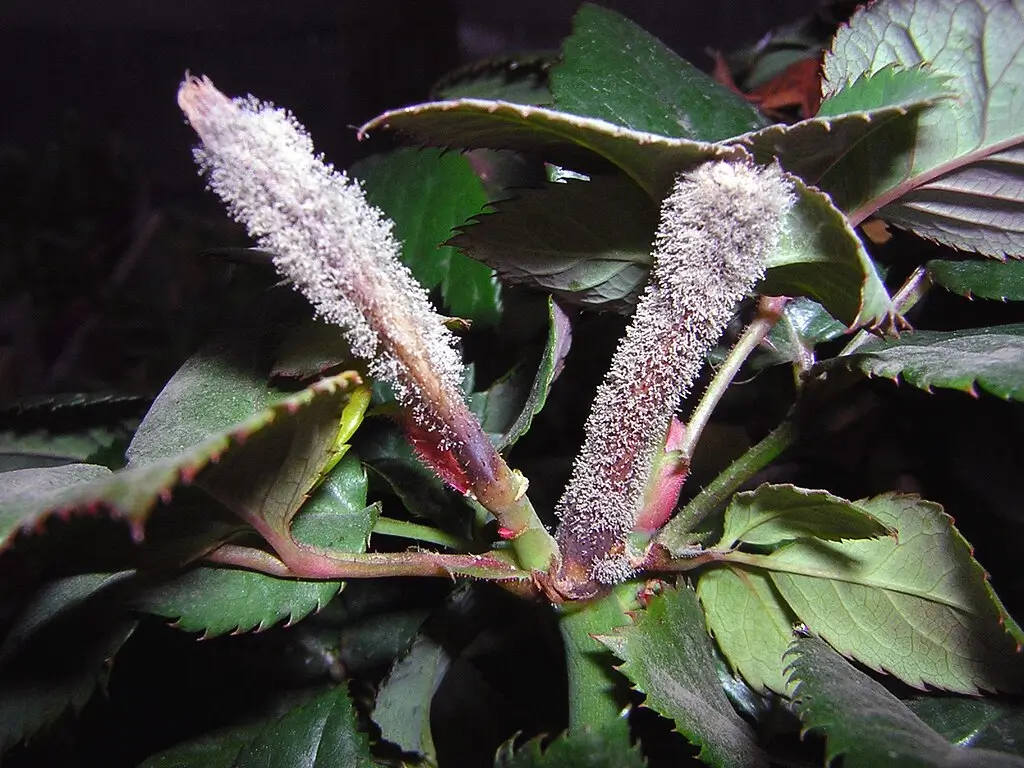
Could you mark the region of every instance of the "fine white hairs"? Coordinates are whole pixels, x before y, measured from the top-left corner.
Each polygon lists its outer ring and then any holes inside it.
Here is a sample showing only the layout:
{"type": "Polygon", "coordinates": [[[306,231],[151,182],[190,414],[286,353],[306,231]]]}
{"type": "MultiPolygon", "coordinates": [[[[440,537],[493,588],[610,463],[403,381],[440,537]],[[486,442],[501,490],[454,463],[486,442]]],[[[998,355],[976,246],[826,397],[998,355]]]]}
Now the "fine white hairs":
{"type": "Polygon", "coordinates": [[[437,403],[459,396],[463,367],[452,336],[431,306],[425,292],[399,260],[400,246],[392,232],[392,222],[368,202],[360,185],[316,155],[309,135],[290,113],[253,98],[230,99],[215,88],[210,80],[187,75],[178,92],[178,104],[202,141],[194,155],[211,188],[227,205],[230,212],[265,249],[273,253],[275,268],[306,296],[321,318],[342,328],[353,353],[369,362],[371,375],[389,382],[401,403],[413,409],[419,419],[444,434],[443,424],[432,413],[437,403]]]}
{"type": "Polygon", "coordinates": [[[761,167],[748,162],[711,161],[678,176],[670,195],[664,201],[654,247],[652,273],[631,322],[614,355],[609,372],[598,389],[586,426],[586,438],[557,511],[561,519],[558,538],[563,551],[574,551],[595,580],[608,584],[623,581],[634,572],[626,542],[641,510],[656,453],[663,450],[671,418],[691,388],[709,352],[736,311],[738,304],[764,275],[766,261],[778,243],[783,217],[794,201],[791,185],[777,166],[761,167]]]}

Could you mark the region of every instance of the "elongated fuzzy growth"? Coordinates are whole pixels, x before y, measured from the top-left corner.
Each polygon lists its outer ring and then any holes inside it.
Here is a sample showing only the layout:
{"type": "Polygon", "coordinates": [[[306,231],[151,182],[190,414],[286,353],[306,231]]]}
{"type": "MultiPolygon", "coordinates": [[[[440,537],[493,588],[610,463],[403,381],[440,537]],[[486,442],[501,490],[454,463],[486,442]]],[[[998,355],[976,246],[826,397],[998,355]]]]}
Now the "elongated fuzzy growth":
{"type": "Polygon", "coordinates": [[[401,403],[422,410],[442,392],[458,392],[463,368],[453,338],[431,306],[425,292],[399,260],[400,247],[392,232],[392,223],[366,201],[362,188],[316,155],[310,137],[289,113],[251,98],[231,100],[216,89],[208,78],[186,77],[178,93],[178,103],[203,143],[194,154],[212,189],[226,202],[233,217],[244,225],[261,246],[274,253],[274,266],[306,296],[322,318],[343,328],[353,353],[370,362],[371,373],[392,385],[401,403]]]}
{"type": "Polygon", "coordinates": [[[717,161],[680,175],[662,208],[650,280],[596,396],[586,426],[586,438],[557,511],[562,521],[557,536],[563,558],[562,584],[582,586],[589,580],[611,584],[628,578],[633,569],[625,546],[642,512],[655,458],[664,449],[670,421],[698,374],[706,356],[737,309],[737,305],[763,275],[768,256],[777,245],[783,215],[793,202],[792,191],[779,168],[717,161]]]}
{"type": "Polygon", "coordinates": [[[368,361],[372,376],[390,383],[416,429],[424,455],[453,461],[471,492],[511,531],[533,533],[524,566],[546,568],[554,556],[556,546],[522,496],[523,484],[498,455],[464,401],[461,390],[463,368],[453,338],[431,306],[424,290],[399,260],[400,247],[392,232],[392,223],[367,202],[362,188],[315,154],[310,137],[290,113],[252,98],[230,99],[215,88],[209,79],[187,76],[178,91],[178,103],[203,143],[194,153],[211,189],[225,201],[233,217],[244,225],[261,246],[273,253],[275,267],[312,303],[320,317],[341,327],[354,354],[368,361]]]}

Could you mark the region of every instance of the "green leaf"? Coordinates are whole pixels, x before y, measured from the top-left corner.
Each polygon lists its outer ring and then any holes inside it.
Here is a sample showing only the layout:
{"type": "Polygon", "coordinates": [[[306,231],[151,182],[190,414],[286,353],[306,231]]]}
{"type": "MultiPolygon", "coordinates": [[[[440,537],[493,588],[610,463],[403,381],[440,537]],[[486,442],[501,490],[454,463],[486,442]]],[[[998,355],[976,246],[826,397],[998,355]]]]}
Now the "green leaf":
{"type": "Polygon", "coordinates": [[[359,729],[357,717],[345,687],[341,686],[310,695],[300,693],[298,706],[290,702],[285,710],[242,725],[219,730],[182,743],[151,757],[141,764],[140,768],[336,768],[373,768],[367,737],[359,729]]]}
{"type": "Polygon", "coordinates": [[[137,431],[128,452],[128,472],[168,475],[168,491],[179,475],[188,483],[204,470],[198,482],[209,493],[249,522],[261,518],[273,533],[286,538],[292,518],[322,474],[346,449],[345,444],[361,421],[370,400],[370,387],[358,384],[359,376],[350,371],[320,380],[302,391],[286,396],[268,387],[266,354],[273,335],[257,328],[253,334],[239,334],[212,344],[189,359],[164,387],[137,431]]]}
{"type": "Polygon", "coordinates": [[[786,170],[800,177],[808,184],[816,184],[835,164],[889,123],[900,124],[914,120],[919,113],[948,94],[944,79],[921,69],[905,70],[887,67],[869,77],[863,77],[822,104],[817,115],[791,125],[778,123],[737,138],[735,142],[747,148],[759,163],[769,163],[777,159],[786,170]]]}
{"type": "Polygon", "coordinates": [[[701,747],[700,758],[713,766],[744,766],[767,765],[767,758],[758,747],[749,727],[733,710],[718,681],[710,640],[705,630],[703,614],[694,592],[687,587],[667,589],[651,600],[646,610],[637,613],[634,625],[598,638],[625,662],[619,669],[647,696],[646,705],[674,721],[677,730],[693,743],[701,747]]]}
{"type": "Polygon", "coordinates": [[[500,451],[505,451],[527,433],[534,418],[543,408],[552,384],[559,374],[571,344],[571,326],[568,316],[550,296],[548,300],[549,328],[547,341],[532,384],[524,365],[520,363],[485,390],[471,393],[469,397],[470,408],[480,421],[485,431],[500,451]]]}
{"type": "Polygon", "coordinates": [[[1004,301],[1024,301],[1024,261],[969,261],[934,260],[927,263],[928,272],[932,280],[950,291],[964,296],[1004,301]]]}
{"type": "Polygon", "coordinates": [[[93,496],[89,491],[106,486],[113,474],[107,467],[89,464],[70,464],[51,468],[28,468],[0,473],[0,550],[10,545],[19,533],[40,527],[48,516],[61,509],[69,502],[74,507],[87,505],[93,496]]]}
{"type": "Polygon", "coordinates": [[[402,751],[424,756],[432,763],[436,763],[436,756],[430,724],[431,700],[447,671],[451,660],[442,645],[421,634],[406,655],[395,664],[379,689],[372,717],[380,728],[382,738],[400,747],[402,751]]]}
{"type": "Polygon", "coordinates": [[[125,423],[62,430],[37,428],[30,430],[6,429],[0,431],[0,472],[25,468],[53,466],[75,462],[88,463],[98,463],[113,459],[128,445],[133,429],[133,425],[125,423]]]}
{"type": "Polygon", "coordinates": [[[651,262],[651,246],[658,221],[657,207],[637,186],[620,175],[595,177],[591,180],[549,184],[540,189],[520,189],[515,198],[495,204],[492,213],[482,216],[450,241],[476,259],[493,266],[503,278],[547,291],[570,303],[594,308],[624,310],[633,307],[647,278],[651,262]]]}
{"type": "Polygon", "coordinates": [[[895,532],[856,504],[821,490],[804,489],[790,484],[780,485],[763,484],[753,491],[736,494],[726,511],[723,536],[715,547],[719,549],[731,549],[741,542],[756,545],[776,545],[793,539],[814,538],[833,541],[847,539],[867,539],[882,536],[894,536],[895,532]]]}
{"type": "Polygon", "coordinates": [[[713,634],[723,655],[729,663],[754,690],[762,693],[767,689],[784,695],[791,692],[785,672],[784,656],[792,639],[792,628],[795,618],[766,575],[747,569],[715,568],[701,574],[696,592],[704,610],[709,631],[713,634]]]}
{"type": "Polygon", "coordinates": [[[949,744],[942,736],[930,728],[903,703],[877,682],[853,667],[818,638],[807,637],[795,640],[791,653],[792,678],[796,686],[793,704],[806,728],[823,731],[827,737],[827,762],[843,755],[843,765],[849,768],[884,766],[946,766],[960,768],[991,766],[1024,766],[1024,759],[987,750],[962,749],[949,744]]]}
{"type": "Polygon", "coordinates": [[[31,598],[11,627],[0,649],[0,753],[32,735],[68,712],[78,713],[108,678],[112,659],[134,631],[137,621],[125,615],[122,602],[117,598],[117,588],[132,573],[124,572],[115,574],[86,574],[58,580],[45,585],[31,598]]]}
{"type": "Polygon", "coordinates": [[[507,450],[529,431],[534,417],[539,414],[544,407],[552,385],[560,373],[570,349],[572,340],[572,330],[569,317],[553,298],[549,296],[548,303],[549,330],[546,345],[524,405],[515,420],[505,431],[497,446],[500,451],[507,450]]]}
{"type": "MultiPolygon", "coordinates": [[[[863,76],[895,65],[906,68],[926,67],[928,72],[945,78],[954,98],[943,100],[921,114],[916,122],[900,121],[878,131],[832,168],[819,182],[858,223],[871,214],[950,246],[991,255],[1024,255],[1024,101],[1018,97],[1024,81],[1024,13],[1018,3],[999,0],[975,0],[969,3],[933,0],[891,0],[862,8],[838,32],[824,62],[824,95],[834,99],[863,76]]],[[[873,106],[860,99],[862,110],[873,106]]]]}
{"type": "Polygon", "coordinates": [[[857,370],[867,375],[904,380],[913,386],[928,390],[934,387],[959,390],[976,396],[977,388],[1003,399],[1024,400],[1024,323],[985,328],[963,329],[951,332],[917,331],[892,340],[871,339],[854,354],[829,361],[829,366],[842,366],[857,370]]]}
{"type": "MultiPolygon", "coordinates": [[[[429,469],[418,458],[398,427],[392,423],[385,423],[375,419],[356,434],[355,447],[372,473],[381,478],[409,514],[430,520],[448,529],[454,518],[458,519],[465,518],[469,513],[467,506],[429,469]]],[[[462,535],[469,531],[460,529],[453,532],[462,535]]]]}
{"type": "Polygon", "coordinates": [[[815,361],[815,349],[817,345],[837,338],[845,332],[846,326],[830,315],[819,303],[804,297],[799,297],[787,302],[782,316],[772,329],[767,339],[768,344],[762,346],[750,361],[758,368],[781,364],[794,364],[802,371],[808,370],[815,361]]]}
{"type": "Polygon", "coordinates": [[[659,200],[667,194],[677,173],[711,159],[736,159],[742,156],[743,148],[661,136],[627,129],[607,121],[570,114],[546,108],[479,99],[457,99],[416,105],[383,113],[360,128],[360,137],[380,129],[394,129],[430,146],[466,149],[506,149],[535,154],[559,166],[581,171],[606,168],[606,160],[621,169],[654,200],[659,200]]]}
{"type": "Polygon", "coordinates": [[[876,70],[866,72],[838,90],[832,91],[821,103],[817,118],[840,119],[857,115],[870,115],[876,129],[879,127],[876,113],[884,113],[889,109],[900,108],[909,112],[928,107],[954,96],[947,76],[937,73],[927,66],[907,68],[895,62],[876,70]]]}
{"type": "MultiPolygon", "coordinates": [[[[279,578],[246,570],[200,566],[142,592],[136,599],[136,605],[142,610],[175,620],[176,626],[189,632],[204,632],[204,637],[266,629],[283,620],[293,625],[312,612],[318,611],[337,594],[343,583],[339,581],[307,581],[279,578]]],[[[379,509],[376,505],[366,506],[366,474],[357,456],[349,452],[326,477],[295,518],[292,533],[300,542],[346,552],[364,552],[379,509]]]]}
{"type": "Polygon", "coordinates": [[[540,738],[534,739],[515,752],[511,741],[499,750],[495,760],[495,768],[642,768],[646,765],[639,744],[633,745],[619,735],[584,728],[579,731],[562,735],[542,751],[540,738]]]}
{"type": "Polygon", "coordinates": [[[232,764],[232,768],[334,768],[341,765],[347,768],[374,768],[366,735],[359,731],[357,718],[346,688],[340,686],[314,697],[260,730],[255,739],[244,748],[232,764]]]}
{"type": "Polygon", "coordinates": [[[950,742],[960,747],[977,747],[1012,753],[1020,757],[1024,744],[1024,712],[1018,702],[1004,700],[943,696],[922,696],[904,702],[916,715],[950,742]]]}
{"type": "Polygon", "coordinates": [[[552,97],[548,84],[548,72],[554,60],[553,54],[537,53],[497,57],[471,63],[448,74],[432,88],[431,97],[442,100],[462,98],[491,99],[514,103],[534,105],[551,105],[552,97]]]}
{"type": "Polygon", "coordinates": [[[766,279],[758,286],[758,291],[767,295],[804,296],[818,300],[831,315],[851,326],[887,324],[893,312],[891,301],[874,265],[861,241],[845,217],[823,193],[804,184],[800,179],[790,176],[797,195],[797,204],[791,208],[784,221],[780,244],[768,262],[766,279]]]}
{"type": "Polygon", "coordinates": [[[402,243],[402,259],[420,283],[429,290],[439,286],[445,306],[455,315],[483,323],[495,323],[501,315],[500,286],[489,269],[444,245],[455,229],[482,210],[487,201],[483,186],[465,157],[454,153],[405,148],[383,155],[374,155],[357,163],[349,170],[352,175],[362,180],[369,201],[395,222],[395,234],[402,243]]]}
{"type": "Polygon", "coordinates": [[[768,570],[775,586],[800,620],[840,652],[876,670],[883,670],[918,688],[927,685],[963,693],[1020,689],[1024,674],[1015,641],[1006,630],[1000,609],[991,598],[984,571],[971,555],[970,548],[938,505],[912,496],[889,494],[857,502],[857,506],[898,532],[898,541],[889,538],[837,542],[798,540],[757,561],[768,570]]]}
{"type": "Polygon", "coordinates": [[[561,61],[550,73],[551,87],[557,108],[565,112],[599,119],[637,131],[671,137],[713,142],[739,135],[766,125],[768,120],[741,97],[718,83],[668,48],[662,42],[614,11],[585,3],[574,17],[572,34],[563,42],[561,61]]]}
{"type": "Polygon", "coordinates": [[[346,370],[362,370],[364,365],[352,358],[348,345],[340,328],[317,319],[311,318],[290,328],[275,352],[274,364],[270,373],[270,378],[282,377],[305,381],[317,378],[341,366],[346,370]]]}
{"type": "Polygon", "coordinates": [[[232,768],[240,753],[260,732],[264,724],[256,723],[216,731],[176,745],[149,758],[140,764],[139,768],[232,768]]]}
{"type": "MultiPolygon", "coordinates": [[[[597,176],[588,181],[550,184],[541,189],[522,190],[517,198],[493,206],[496,213],[483,216],[452,240],[453,244],[492,266],[505,278],[551,292],[568,302],[594,308],[628,311],[634,306],[650,271],[652,243],[659,216],[657,206],[630,182],[619,176],[597,176]],[[522,232],[531,233],[524,243],[522,232]]],[[[799,201],[785,218],[780,244],[767,263],[768,274],[758,290],[775,295],[809,296],[823,303],[828,311],[849,325],[883,323],[893,310],[887,293],[863,245],[841,212],[824,195],[793,178],[799,201]]]]}

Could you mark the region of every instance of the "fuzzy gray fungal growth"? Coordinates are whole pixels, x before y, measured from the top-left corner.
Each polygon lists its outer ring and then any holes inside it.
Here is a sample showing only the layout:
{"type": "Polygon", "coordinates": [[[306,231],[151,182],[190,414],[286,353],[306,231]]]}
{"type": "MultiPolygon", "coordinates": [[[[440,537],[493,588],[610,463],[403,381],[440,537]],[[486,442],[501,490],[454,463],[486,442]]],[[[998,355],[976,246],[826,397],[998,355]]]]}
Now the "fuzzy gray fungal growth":
{"type": "Polygon", "coordinates": [[[211,189],[225,201],[232,216],[245,226],[262,247],[274,253],[274,266],[311,302],[320,317],[343,328],[353,353],[369,362],[371,374],[390,383],[404,406],[411,407],[418,419],[445,435],[443,420],[437,417],[438,406],[458,396],[463,367],[452,337],[431,306],[424,290],[399,260],[400,247],[392,232],[392,223],[368,203],[361,187],[315,154],[311,138],[290,113],[251,98],[231,100],[216,89],[208,78],[186,77],[179,90],[178,103],[203,143],[194,153],[211,189]]]}
{"type": "Polygon", "coordinates": [[[778,242],[782,219],[794,200],[791,188],[778,166],[760,167],[751,164],[715,161],[680,175],[662,207],[650,280],[595,398],[586,426],[586,438],[564,494],[557,507],[561,522],[557,536],[566,566],[586,570],[592,579],[604,583],[622,582],[633,573],[626,542],[642,506],[656,452],[663,449],[670,420],[696,378],[711,347],[716,343],[740,302],[764,274],[766,260],[778,242]]]}

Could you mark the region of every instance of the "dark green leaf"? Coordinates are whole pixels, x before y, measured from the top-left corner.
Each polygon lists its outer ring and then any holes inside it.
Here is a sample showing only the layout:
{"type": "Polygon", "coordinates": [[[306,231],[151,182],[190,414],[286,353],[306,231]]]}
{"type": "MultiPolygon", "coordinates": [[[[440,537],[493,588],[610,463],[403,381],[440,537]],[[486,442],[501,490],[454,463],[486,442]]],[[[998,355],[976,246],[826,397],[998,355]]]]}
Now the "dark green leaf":
{"type": "Polygon", "coordinates": [[[793,614],[779,595],[767,576],[752,570],[721,568],[714,568],[702,574],[697,584],[697,595],[705,611],[708,628],[714,636],[722,653],[728,662],[754,690],[763,693],[767,689],[784,695],[791,692],[785,672],[784,656],[792,639],[793,614]]]}
{"type": "Polygon", "coordinates": [[[534,417],[542,411],[551,387],[561,371],[572,342],[572,330],[569,317],[553,298],[549,297],[548,302],[549,327],[547,342],[532,384],[523,407],[514,421],[505,432],[498,444],[498,449],[503,451],[515,444],[520,438],[528,432],[534,417]]]}
{"type": "Polygon", "coordinates": [[[633,306],[646,280],[651,262],[651,246],[658,220],[657,207],[637,186],[621,176],[599,176],[591,180],[548,184],[544,188],[520,190],[516,198],[495,204],[494,212],[481,217],[452,240],[452,244],[495,268],[503,278],[549,291],[567,302],[590,307],[623,310],[633,306]]]}
{"type": "Polygon", "coordinates": [[[32,597],[9,631],[0,650],[0,753],[32,735],[67,712],[79,712],[94,693],[108,679],[111,660],[133,632],[137,622],[127,616],[116,589],[131,573],[88,574],[66,578],[48,584],[32,597]]]}
{"type": "Polygon", "coordinates": [[[131,430],[126,426],[99,427],[63,432],[55,432],[46,430],[18,431],[8,430],[0,431],[0,472],[26,468],[43,468],[75,462],[88,463],[114,457],[119,446],[123,452],[131,436],[131,430]]]}
{"type": "Polygon", "coordinates": [[[870,140],[877,131],[891,122],[910,124],[923,109],[935,103],[948,93],[944,79],[919,69],[903,70],[888,67],[870,77],[864,77],[823,104],[817,116],[790,125],[779,123],[740,137],[735,141],[750,150],[759,163],[769,163],[776,158],[784,168],[810,184],[815,184],[838,162],[862,143],[870,140]]]}
{"type": "MultiPolygon", "coordinates": [[[[863,76],[895,65],[906,68],[926,67],[930,74],[947,78],[947,87],[954,94],[922,113],[916,121],[893,123],[878,131],[832,168],[819,182],[858,223],[873,213],[890,222],[946,244],[991,255],[1024,255],[1024,101],[1018,97],[1024,80],[1024,12],[1019,3],[1000,0],[975,0],[965,3],[912,0],[892,0],[863,7],[838,32],[824,63],[824,95],[841,101],[841,92],[863,76]]],[[[857,105],[864,110],[873,106],[862,97],[857,105]]],[[[882,91],[875,99],[883,101],[889,97],[882,91]]]]}
{"type": "MultiPolygon", "coordinates": [[[[243,570],[200,566],[141,593],[135,600],[140,609],[176,620],[176,626],[187,631],[202,632],[207,637],[233,632],[266,629],[283,620],[293,625],[311,612],[320,610],[342,587],[340,581],[306,581],[276,578],[265,574],[243,570]]],[[[294,521],[293,534],[300,542],[346,552],[364,552],[379,509],[375,505],[366,507],[366,474],[357,456],[350,452],[326,477],[311,498],[303,505],[294,521]]]]}
{"type": "Polygon", "coordinates": [[[531,384],[524,364],[518,364],[484,391],[472,392],[469,397],[470,407],[499,451],[504,451],[516,443],[529,429],[534,417],[543,409],[550,387],[559,374],[571,344],[571,326],[568,316],[550,296],[548,302],[549,328],[547,341],[535,375],[531,384]]]}
{"type": "Polygon", "coordinates": [[[846,539],[868,539],[883,536],[894,536],[895,532],[856,504],[821,490],[804,489],[791,485],[775,485],[763,484],[754,490],[735,495],[726,511],[723,536],[715,547],[719,549],[730,549],[742,542],[755,545],[776,545],[789,540],[808,538],[836,541],[846,539]]]}
{"type": "Polygon", "coordinates": [[[383,210],[395,223],[395,234],[403,244],[402,260],[427,290],[439,287],[446,307],[454,315],[485,323],[494,323],[500,315],[500,287],[489,269],[444,245],[455,229],[480,212],[487,201],[483,186],[465,157],[455,153],[403,148],[384,155],[376,155],[361,161],[352,167],[351,174],[362,180],[369,201],[383,210]]]}
{"type": "Polygon", "coordinates": [[[358,426],[369,403],[369,390],[352,371],[321,379],[305,390],[286,396],[267,387],[265,349],[274,338],[260,335],[258,328],[253,334],[242,334],[212,344],[189,359],[168,383],[141,424],[128,451],[128,472],[149,472],[166,468],[175,480],[179,474],[187,481],[205,469],[198,481],[209,493],[247,520],[262,518],[279,536],[287,536],[292,518],[324,471],[344,452],[345,444],[358,426]]]}
{"type": "Polygon", "coordinates": [[[442,100],[461,98],[492,99],[513,103],[535,105],[551,105],[552,96],[548,87],[548,72],[554,60],[553,54],[528,54],[488,59],[471,63],[448,74],[432,89],[431,98],[442,100]]]}
{"type": "Polygon", "coordinates": [[[177,745],[152,756],[141,764],[138,768],[232,768],[240,753],[257,735],[262,729],[264,724],[256,723],[217,731],[177,745]]]}
{"type": "Polygon", "coordinates": [[[1024,712],[1018,702],[1008,700],[942,696],[921,696],[905,702],[914,713],[948,741],[958,746],[983,748],[1012,753],[1021,756],[1024,749],[1024,712]]]}
{"type": "Polygon", "coordinates": [[[838,119],[859,114],[867,116],[878,127],[878,116],[893,108],[902,108],[906,111],[915,111],[954,96],[947,76],[935,72],[925,65],[909,68],[893,63],[878,69],[865,73],[840,89],[832,91],[822,102],[817,116],[821,118],[838,119]]]}
{"type": "Polygon", "coordinates": [[[979,690],[1018,690],[1024,680],[1024,660],[1018,655],[1016,642],[1005,628],[1002,611],[991,598],[984,571],[939,505],[911,496],[891,494],[857,502],[857,506],[898,532],[898,538],[847,541],[797,540],[760,559],[776,587],[799,619],[839,651],[874,669],[884,670],[915,687],[931,686],[964,693],[975,693],[979,690]]]}
{"type": "Polygon", "coordinates": [[[787,302],[782,316],[769,334],[767,342],[750,362],[758,368],[781,364],[793,364],[803,371],[808,369],[815,361],[815,349],[817,345],[837,338],[846,330],[846,326],[830,315],[818,302],[802,297],[787,302]]]}
{"type": "Polygon", "coordinates": [[[732,708],[718,681],[710,640],[704,626],[704,617],[694,591],[686,587],[667,589],[651,600],[646,610],[637,613],[635,624],[612,635],[597,638],[626,662],[619,668],[647,697],[646,705],[674,721],[678,731],[701,748],[700,758],[713,766],[746,766],[767,765],[767,758],[758,747],[752,731],[732,708]]]}
{"type": "Polygon", "coordinates": [[[241,753],[233,764],[234,768],[374,768],[366,735],[359,731],[356,715],[345,687],[341,686],[320,695],[293,710],[265,728],[241,753]]]}
{"type": "Polygon", "coordinates": [[[359,732],[355,712],[343,686],[314,696],[285,714],[267,717],[260,721],[218,731],[183,743],[149,758],[139,768],[372,768],[374,764],[370,756],[366,735],[359,732]]]}
{"type": "Polygon", "coordinates": [[[795,640],[791,653],[792,680],[796,685],[794,705],[806,728],[824,731],[827,738],[827,760],[843,756],[843,765],[850,768],[884,766],[947,766],[959,768],[991,766],[1024,766],[1024,759],[987,750],[962,749],[951,745],[880,684],[856,669],[818,638],[806,637],[795,640]]]}
{"type": "Polygon", "coordinates": [[[564,735],[552,742],[546,749],[541,749],[541,739],[533,740],[515,752],[511,743],[505,745],[496,755],[495,768],[642,768],[646,765],[639,744],[632,746],[618,734],[610,734],[585,728],[580,731],[564,735]]]}
{"type": "Polygon", "coordinates": [[[799,198],[784,220],[780,245],[769,260],[766,278],[757,288],[766,295],[805,296],[819,301],[831,315],[851,326],[864,325],[886,325],[893,312],[891,301],[874,265],[861,241],[844,216],[825,195],[796,178],[790,177],[799,198]]]}
{"type": "Polygon", "coordinates": [[[0,548],[6,548],[20,532],[38,528],[55,510],[73,507],[87,506],[97,494],[99,489],[105,489],[114,475],[107,467],[89,464],[72,464],[49,468],[29,468],[0,473],[0,548]]]}
{"type": "Polygon", "coordinates": [[[600,119],[632,130],[671,137],[713,142],[739,135],[766,125],[768,121],[750,104],[677,55],[656,38],[614,11],[585,3],[575,15],[572,34],[563,42],[561,62],[550,72],[551,86],[557,108],[565,112],[600,119]]]}
{"type": "Polygon", "coordinates": [[[380,728],[382,738],[398,746],[405,752],[425,756],[431,763],[436,763],[436,756],[430,724],[431,700],[446,673],[451,660],[442,646],[425,635],[420,635],[406,655],[395,664],[379,689],[372,718],[380,728]]]}
{"type": "Polygon", "coordinates": [[[1024,301],[1024,261],[962,261],[934,260],[927,263],[928,272],[931,278],[946,289],[964,296],[1005,301],[1024,301]]]}
{"type": "MultiPolygon", "coordinates": [[[[636,186],[620,176],[597,176],[590,180],[551,184],[542,189],[522,190],[517,198],[495,205],[495,213],[483,216],[451,242],[496,269],[503,277],[550,291],[569,302],[602,309],[629,310],[635,303],[647,279],[659,210],[636,186]]],[[[799,199],[784,221],[780,244],[769,260],[767,277],[758,290],[775,295],[809,296],[821,302],[831,314],[850,325],[883,323],[892,311],[887,292],[861,242],[841,212],[824,195],[793,178],[799,199]]]]}
{"type": "Polygon", "coordinates": [[[430,146],[470,149],[509,149],[536,154],[556,165],[580,171],[608,169],[599,159],[612,163],[623,171],[654,200],[661,200],[670,189],[676,174],[710,159],[737,159],[743,155],[742,148],[682,139],[675,139],[627,129],[599,119],[583,117],[545,108],[476,99],[459,99],[416,105],[384,113],[360,128],[361,135],[380,129],[394,129],[430,146]]]}
{"type": "Polygon", "coordinates": [[[872,339],[854,354],[829,361],[828,365],[849,367],[871,376],[879,376],[895,380],[900,378],[917,387],[928,390],[934,387],[959,390],[975,395],[978,388],[1003,399],[1024,400],[1024,323],[986,328],[964,329],[950,332],[916,331],[893,340],[872,339]]]}
{"type": "Polygon", "coordinates": [[[283,377],[304,381],[314,379],[342,365],[348,370],[362,370],[363,365],[352,359],[348,345],[340,328],[319,320],[310,319],[291,328],[276,351],[271,377],[283,377]]]}
{"type": "MultiPolygon", "coordinates": [[[[420,461],[396,424],[375,420],[356,434],[355,446],[371,471],[382,479],[399,500],[409,514],[428,519],[443,526],[451,524],[455,518],[461,518],[468,514],[468,508],[450,492],[436,474],[420,461]]],[[[460,535],[466,531],[458,530],[460,535]]]]}

